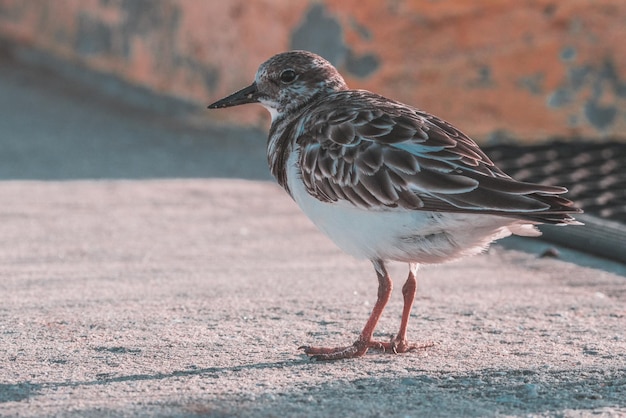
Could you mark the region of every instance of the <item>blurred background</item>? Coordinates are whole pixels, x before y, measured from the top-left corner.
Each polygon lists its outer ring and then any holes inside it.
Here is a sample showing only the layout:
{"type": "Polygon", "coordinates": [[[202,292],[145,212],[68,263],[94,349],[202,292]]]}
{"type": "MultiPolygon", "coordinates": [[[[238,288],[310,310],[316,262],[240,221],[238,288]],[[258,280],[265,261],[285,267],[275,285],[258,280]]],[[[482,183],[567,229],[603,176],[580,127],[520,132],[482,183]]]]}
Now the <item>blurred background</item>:
{"type": "MultiPolygon", "coordinates": [[[[337,66],[352,87],[372,90],[443,116],[483,143],[505,139],[530,143],[555,138],[626,139],[626,54],[622,53],[626,30],[626,3],[613,0],[550,0],[486,1],[441,0],[386,1],[334,0],[319,1],[263,0],[251,1],[141,0],[0,0],[0,35],[6,40],[42,51],[59,61],[111,75],[154,92],[202,105],[250,83],[259,64],[275,53],[291,49],[305,49],[321,54],[337,66]]],[[[239,124],[258,125],[268,120],[261,109],[253,106],[233,112],[204,112],[206,117],[239,124]]]]}
{"type": "Polygon", "coordinates": [[[237,177],[269,180],[265,160],[265,137],[270,118],[260,106],[246,106],[231,110],[207,111],[205,105],[251,83],[258,65],[277,52],[302,48],[323,55],[339,69],[351,87],[367,89],[431,112],[447,120],[477,140],[505,171],[519,179],[569,186],[571,198],[596,217],[626,224],[626,2],[611,0],[519,0],[515,1],[403,0],[368,1],[356,0],[295,1],[289,0],[0,0],[0,92],[1,178],[64,178],[237,177]]]}

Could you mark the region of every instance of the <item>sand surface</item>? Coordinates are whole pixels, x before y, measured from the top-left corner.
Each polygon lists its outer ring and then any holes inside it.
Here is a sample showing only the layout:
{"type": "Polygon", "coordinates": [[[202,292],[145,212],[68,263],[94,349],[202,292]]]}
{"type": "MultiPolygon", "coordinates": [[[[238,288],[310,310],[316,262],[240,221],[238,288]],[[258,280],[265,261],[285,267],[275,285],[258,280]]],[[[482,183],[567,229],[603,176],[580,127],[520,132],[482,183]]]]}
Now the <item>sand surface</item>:
{"type": "MultiPolygon", "coordinates": [[[[573,416],[626,414],[626,278],[617,274],[496,246],[487,254],[444,265],[420,269],[418,294],[409,330],[411,340],[433,340],[437,345],[424,351],[395,355],[371,351],[364,358],[325,363],[311,361],[297,349],[300,344],[349,344],[356,338],[375,300],[377,282],[370,263],[345,256],[306,219],[287,195],[271,183],[241,180],[190,180],[0,181],[0,415],[7,416],[313,416],[573,416]]],[[[405,265],[393,266],[396,290],[375,334],[383,340],[397,330],[402,306],[400,287],[407,273],[405,265]]]]}

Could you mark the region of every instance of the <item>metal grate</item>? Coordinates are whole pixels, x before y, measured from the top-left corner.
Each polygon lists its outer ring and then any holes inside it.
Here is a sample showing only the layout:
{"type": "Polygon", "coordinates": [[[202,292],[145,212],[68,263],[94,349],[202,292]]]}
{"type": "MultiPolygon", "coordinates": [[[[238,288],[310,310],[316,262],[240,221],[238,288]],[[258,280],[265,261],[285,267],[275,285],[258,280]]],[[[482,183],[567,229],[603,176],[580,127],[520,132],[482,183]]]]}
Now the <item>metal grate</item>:
{"type": "Polygon", "coordinates": [[[565,142],[559,141],[547,144],[535,145],[499,145],[484,147],[486,154],[505,172],[518,180],[545,184],[565,186],[569,189],[567,197],[577,203],[588,214],[626,224],[626,143],[610,142],[597,143],[585,142],[565,142]]]}

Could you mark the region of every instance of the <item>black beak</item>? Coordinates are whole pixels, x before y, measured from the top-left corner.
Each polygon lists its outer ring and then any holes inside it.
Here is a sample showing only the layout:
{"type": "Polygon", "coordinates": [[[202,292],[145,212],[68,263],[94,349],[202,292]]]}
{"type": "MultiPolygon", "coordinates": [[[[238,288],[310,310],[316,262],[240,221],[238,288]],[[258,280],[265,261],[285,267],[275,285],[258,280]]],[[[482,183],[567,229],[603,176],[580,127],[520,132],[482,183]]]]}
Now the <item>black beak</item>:
{"type": "Polygon", "coordinates": [[[250,103],[254,103],[258,102],[257,97],[257,87],[255,82],[249,86],[234,93],[208,106],[209,109],[213,109],[230,107],[250,103]]]}

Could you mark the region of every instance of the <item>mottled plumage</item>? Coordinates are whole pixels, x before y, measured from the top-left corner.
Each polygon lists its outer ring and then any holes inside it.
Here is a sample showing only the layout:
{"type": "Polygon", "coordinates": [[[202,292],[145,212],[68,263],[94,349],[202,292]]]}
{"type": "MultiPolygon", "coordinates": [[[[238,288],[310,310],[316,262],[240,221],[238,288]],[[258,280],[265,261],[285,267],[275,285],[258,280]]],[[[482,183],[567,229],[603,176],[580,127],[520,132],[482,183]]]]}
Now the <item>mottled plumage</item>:
{"type": "Polygon", "coordinates": [[[569,214],[582,212],[562,196],[566,188],[519,182],[499,170],[473,140],[445,121],[423,111],[364,90],[349,90],[342,77],[330,63],[315,54],[303,51],[293,51],[274,56],[259,67],[254,84],[209,106],[215,108],[258,102],[268,109],[272,117],[267,153],[271,172],[314,223],[340,247],[354,256],[369,258],[374,264],[379,280],[379,297],[371,317],[357,342],[351,346],[334,348],[305,347],[305,352],[321,360],[360,356],[371,347],[383,347],[398,352],[418,347],[406,342],[406,328],[415,290],[411,291],[418,265],[422,263],[437,263],[480,252],[492,241],[511,234],[538,235],[535,224],[579,224],[569,214]],[[408,280],[403,289],[405,304],[400,333],[389,343],[372,342],[372,333],[391,291],[391,282],[384,264],[385,260],[407,261],[411,266],[408,280]]]}

